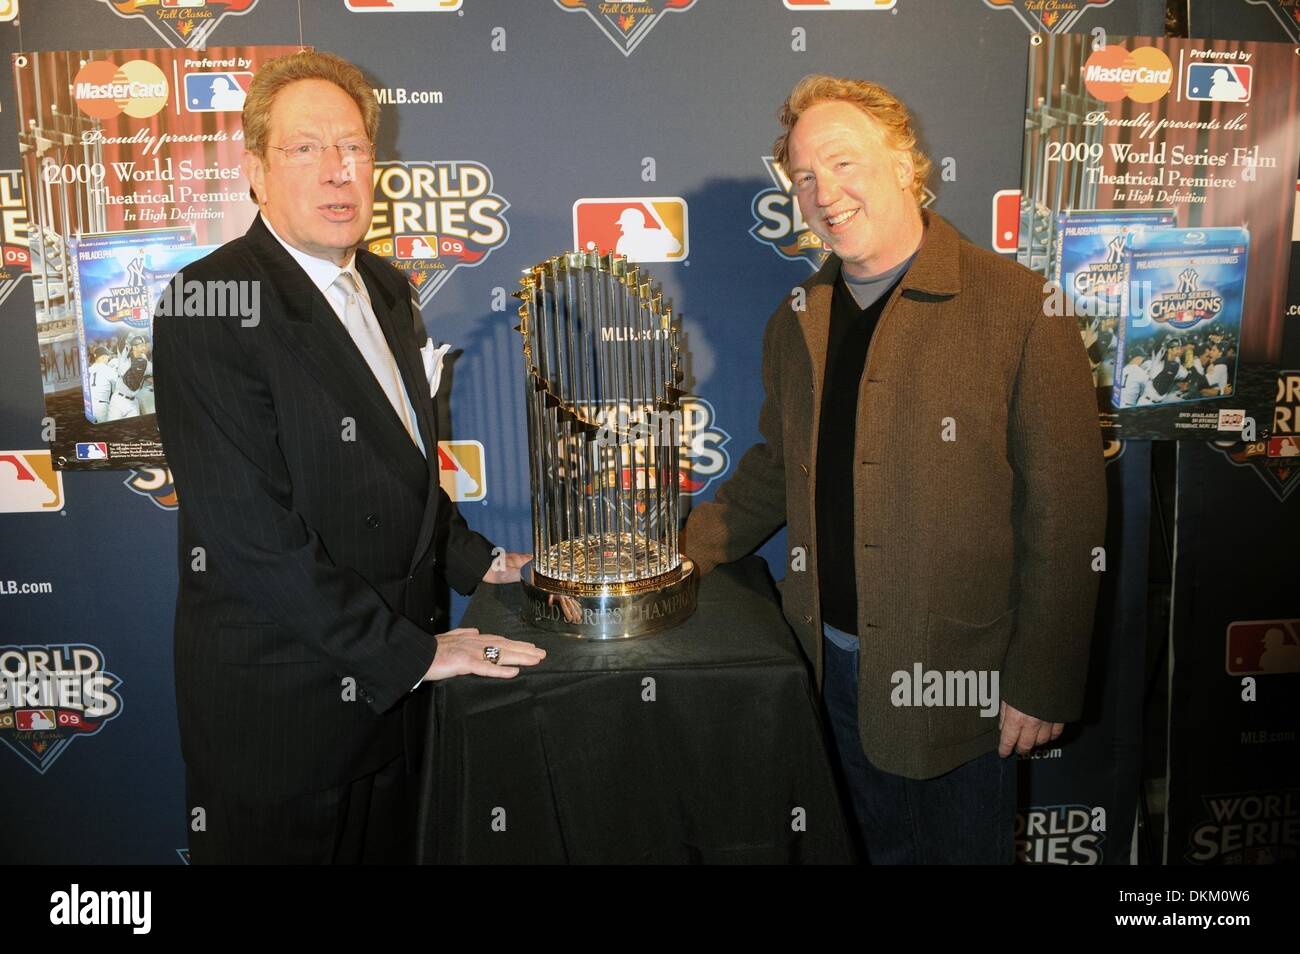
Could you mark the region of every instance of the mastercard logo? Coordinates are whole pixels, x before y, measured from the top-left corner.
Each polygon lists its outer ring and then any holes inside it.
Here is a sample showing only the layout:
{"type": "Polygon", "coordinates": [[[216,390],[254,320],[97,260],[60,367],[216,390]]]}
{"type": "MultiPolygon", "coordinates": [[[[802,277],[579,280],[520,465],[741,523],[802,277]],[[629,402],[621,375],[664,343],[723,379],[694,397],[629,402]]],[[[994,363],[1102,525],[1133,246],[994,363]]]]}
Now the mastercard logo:
{"type": "Polygon", "coordinates": [[[92,60],[83,66],[74,80],[74,97],[80,110],[88,116],[99,119],[110,119],[122,114],[137,119],[153,116],[166,105],[170,90],[165,74],[155,64],[142,60],[131,60],[119,66],[108,61],[92,60]]]}
{"type": "Polygon", "coordinates": [[[1089,94],[1104,102],[1115,102],[1126,98],[1139,103],[1153,102],[1168,94],[1173,82],[1173,65],[1165,53],[1153,47],[1140,47],[1130,52],[1122,46],[1109,45],[1090,54],[1084,66],[1084,81],[1089,94]]]}

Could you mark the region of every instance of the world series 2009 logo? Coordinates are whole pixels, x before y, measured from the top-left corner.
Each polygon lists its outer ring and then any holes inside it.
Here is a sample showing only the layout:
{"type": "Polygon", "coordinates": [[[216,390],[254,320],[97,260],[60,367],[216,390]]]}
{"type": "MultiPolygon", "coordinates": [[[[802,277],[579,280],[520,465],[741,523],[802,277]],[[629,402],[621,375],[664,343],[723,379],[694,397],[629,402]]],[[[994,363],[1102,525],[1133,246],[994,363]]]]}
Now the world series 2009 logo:
{"type": "Polygon", "coordinates": [[[31,258],[28,244],[30,231],[21,170],[0,170],[0,303],[4,302],[23,277],[31,274],[31,258]]]}
{"type": "Polygon", "coordinates": [[[148,498],[160,509],[174,511],[179,506],[170,467],[138,467],[132,469],[124,480],[124,485],[134,493],[148,498]]]}
{"type": "Polygon", "coordinates": [[[749,234],[756,240],[773,248],[779,255],[789,260],[806,262],[814,271],[820,268],[828,253],[820,238],[809,228],[791,191],[791,181],[772,156],[764,156],[763,161],[773,186],[760,191],[754,197],[751,208],[756,221],[749,234]]]}
{"type": "Polygon", "coordinates": [[[476,266],[509,240],[509,225],[503,216],[510,203],[494,191],[492,171],[481,162],[461,160],[376,162],[373,176],[375,194],[374,213],[365,244],[371,252],[386,258],[406,275],[414,290],[422,308],[458,268],[476,266]]]}
{"type": "Polygon", "coordinates": [[[1201,816],[1189,836],[1183,857],[1186,863],[1196,864],[1288,864],[1300,859],[1300,792],[1295,789],[1276,789],[1205,794],[1201,798],[1201,816]]]}
{"type": "Polygon", "coordinates": [[[1247,442],[1226,440],[1209,442],[1209,447],[1223,455],[1232,465],[1252,468],[1276,498],[1282,503],[1300,484],[1300,370],[1286,370],[1279,372],[1272,420],[1268,438],[1247,442]]]}
{"type": "Polygon", "coordinates": [[[74,740],[95,735],[122,712],[121,678],[107,670],[103,652],[91,644],[60,644],[52,645],[0,645],[0,739],[36,771],[43,775],[74,740]]]}
{"type": "Polygon", "coordinates": [[[226,16],[247,14],[256,6],[259,0],[94,0],[103,3],[123,18],[142,18],[172,47],[182,46],[197,50],[206,47],[215,28],[226,16]]]}
{"type": "Polygon", "coordinates": [[[683,445],[678,474],[678,488],[680,493],[687,496],[697,496],[728,471],[730,464],[730,455],[726,448],[732,436],[719,426],[717,413],[710,401],[694,396],[682,399],[682,433],[683,445]]]}
{"type": "Polygon", "coordinates": [[[1102,863],[1105,826],[1105,811],[1102,807],[1077,804],[1046,806],[1032,806],[1023,814],[1017,814],[1015,833],[1016,857],[1020,864],[1096,865],[1102,863]]]}

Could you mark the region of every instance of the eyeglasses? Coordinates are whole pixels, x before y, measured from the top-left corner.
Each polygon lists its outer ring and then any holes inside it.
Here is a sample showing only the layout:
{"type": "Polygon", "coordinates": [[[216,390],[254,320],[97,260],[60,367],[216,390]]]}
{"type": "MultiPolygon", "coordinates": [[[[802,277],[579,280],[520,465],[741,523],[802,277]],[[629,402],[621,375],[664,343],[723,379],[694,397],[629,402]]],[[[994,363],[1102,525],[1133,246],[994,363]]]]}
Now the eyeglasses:
{"type": "Polygon", "coordinates": [[[362,139],[351,139],[328,145],[306,142],[294,143],[284,147],[269,146],[283,153],[288,164],[298,166],[309,166],[318,164],[327,148],[337,148],[341,159],[360,164],[373,162],[375,154],[375,146],[372,142],[362,139]]]}

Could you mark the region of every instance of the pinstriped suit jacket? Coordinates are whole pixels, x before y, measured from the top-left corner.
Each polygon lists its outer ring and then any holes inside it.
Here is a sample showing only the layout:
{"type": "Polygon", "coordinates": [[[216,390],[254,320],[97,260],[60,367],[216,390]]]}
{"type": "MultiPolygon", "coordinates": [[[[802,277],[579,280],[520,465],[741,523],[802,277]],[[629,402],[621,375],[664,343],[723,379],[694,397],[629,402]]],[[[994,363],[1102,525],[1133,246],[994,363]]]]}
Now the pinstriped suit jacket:
{"type": "Polygon", "coordinates": [[[357,264],[415,410],[428,459],[416,447],[329,303],[257,217],[246,234],[183,270],[183,281],[259,281],[260,321],[246,328],[238,317],[156,316],[154,350],[158,424],[178,494],[180,579],[175,621],[177,699],[183,753],[190,771],[205,783],[265,798],[322,790],[369,773],[403,753],[417,761],[427,707],[426,693],[409,691],[432,662],[444,611],[443,579],[464,594],[472,591],[491,563],[491,543],[471,530],[439,486],[435,414],[418,349],[424,335],[403,275],[362,249],[357,264]]]}

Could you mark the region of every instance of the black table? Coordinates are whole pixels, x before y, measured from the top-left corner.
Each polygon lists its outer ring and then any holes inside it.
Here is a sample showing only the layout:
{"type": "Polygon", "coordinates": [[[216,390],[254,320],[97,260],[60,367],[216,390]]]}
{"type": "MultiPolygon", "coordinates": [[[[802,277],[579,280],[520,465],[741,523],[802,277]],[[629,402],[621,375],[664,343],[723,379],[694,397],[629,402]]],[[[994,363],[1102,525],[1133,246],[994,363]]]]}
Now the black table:
{"type": "Polygon", "coordinates": [[[851,848],[806,664],[781,614],[765,562],[754,556],[702,578],[697,611],[687,623],[668,632],[624,641],[596,642],[542,633],[520,622],[520,587],[480,585],[461,624],[492,633],[532,641],[549,651],[545,662],[511,680],[463,677],[435,684],[420,813],[419,858],[424,863],[815,863],[852,861],[851,848]]]}

